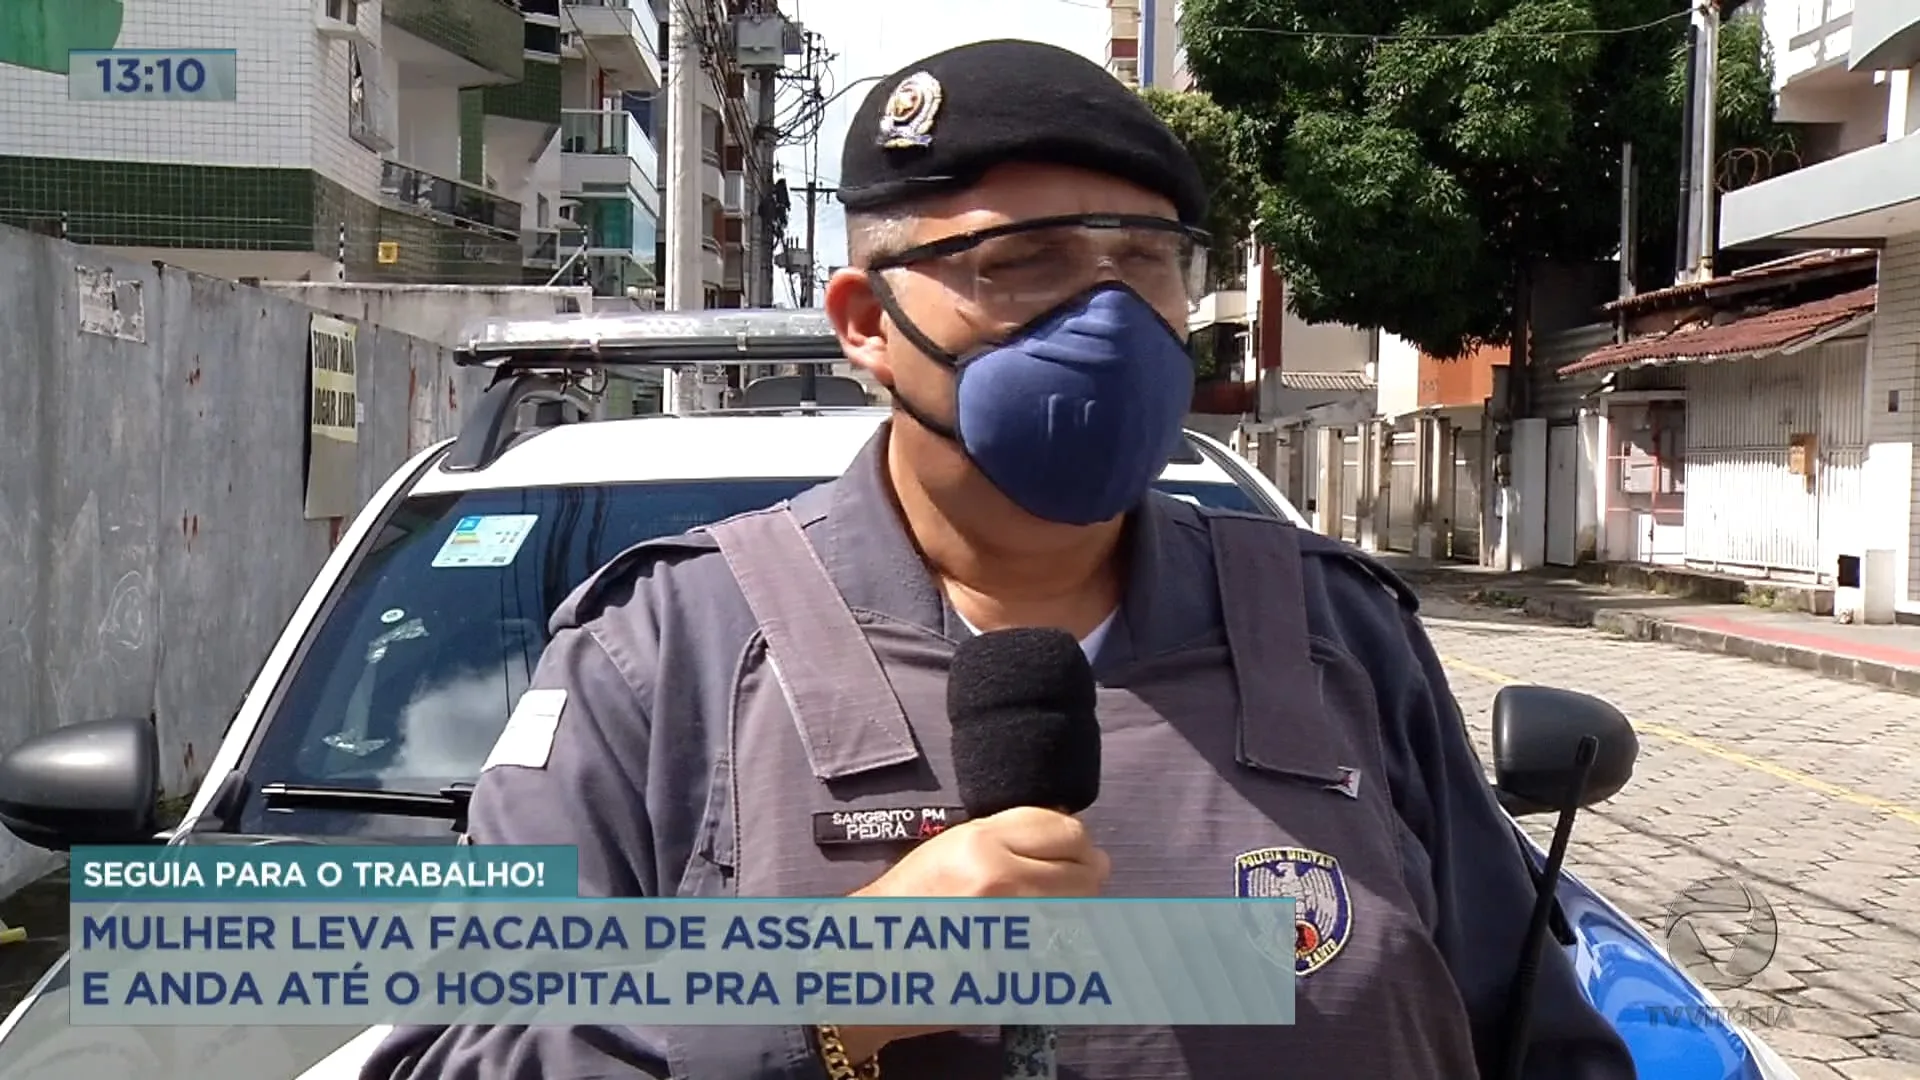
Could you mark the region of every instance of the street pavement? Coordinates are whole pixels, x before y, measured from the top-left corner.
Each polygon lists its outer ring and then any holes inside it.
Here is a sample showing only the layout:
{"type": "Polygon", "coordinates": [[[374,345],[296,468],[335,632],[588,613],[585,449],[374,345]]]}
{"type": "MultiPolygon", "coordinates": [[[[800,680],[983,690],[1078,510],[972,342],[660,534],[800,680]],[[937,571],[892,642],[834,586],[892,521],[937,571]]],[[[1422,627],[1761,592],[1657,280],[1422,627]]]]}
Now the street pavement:
{"type": "MultiPolygon", "coordinates": [[[[1673,947],[1685,939],[1665,934],[1674,907],[1706,884],[1778,920],[1774,935],[1745,933],[1764,922],[1727,914],[1693,921],[1704,947],[1691,953],[1711,985],[1745,984],[1715,991],[1736,1019],[1751,1026],[1807,1080],[1920,1078],[1920,724],[1920,698],[1799,670],[1554,624],[1430,595],[1423,608],[1427,626],[1484,755],[1492,700],[1501,686],[1516,682],[1554,685],[1598,695],[1625,711],[1641,736],[1639,766],[1625,791],[1577,819],[1568,867],[1673,947]]],[[[1552,829],[1550,817],[1527,822],[1543,846],[1552,829]]]]}

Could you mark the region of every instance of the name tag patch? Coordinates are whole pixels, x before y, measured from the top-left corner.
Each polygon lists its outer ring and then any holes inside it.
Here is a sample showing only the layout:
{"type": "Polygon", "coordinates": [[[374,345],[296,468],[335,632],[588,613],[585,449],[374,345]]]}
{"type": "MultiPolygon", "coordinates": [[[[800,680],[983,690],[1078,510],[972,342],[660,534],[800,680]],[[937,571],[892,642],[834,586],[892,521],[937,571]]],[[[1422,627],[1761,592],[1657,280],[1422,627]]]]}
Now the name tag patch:
{"type": "Polygon", "coordinates": [[[813,814],[813,831],[816,844],[822,847],[893,843],[910,843],[924,840],[968,819],[965,810],[957,807],[924,806],[823,812],[813,814]]]}

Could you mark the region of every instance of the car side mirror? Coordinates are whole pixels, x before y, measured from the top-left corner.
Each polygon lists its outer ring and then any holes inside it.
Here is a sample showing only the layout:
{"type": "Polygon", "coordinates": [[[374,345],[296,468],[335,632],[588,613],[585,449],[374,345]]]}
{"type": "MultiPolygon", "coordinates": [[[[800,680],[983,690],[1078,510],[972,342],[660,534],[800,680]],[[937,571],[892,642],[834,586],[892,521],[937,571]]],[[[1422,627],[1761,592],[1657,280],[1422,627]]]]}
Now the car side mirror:
{"type": "Polygon", "coordinates": [[[1582,740],[1591,737],[1598,743],[1580,802],[1582,809],[1610,799],[1630,781],[1637,758],[1638,740],[1630,722],[1615,706],[1594,696],[1547,686],[1517,685],[1502,688],[1495,697],[1492,712],[1492,742],[1496,792],[1503,807],[1514,817],[1560,810],[1579,767],[1576,760],[1582,740]]]}
{"type": "Polygon", "coordinates": [[[39,734],[0,757],[0,825],[29,845],[60,852],[80,845],[151,844],[158,830],[159,752],[156,727],[147,718],[122,718],[71,725],[39,734]]]}

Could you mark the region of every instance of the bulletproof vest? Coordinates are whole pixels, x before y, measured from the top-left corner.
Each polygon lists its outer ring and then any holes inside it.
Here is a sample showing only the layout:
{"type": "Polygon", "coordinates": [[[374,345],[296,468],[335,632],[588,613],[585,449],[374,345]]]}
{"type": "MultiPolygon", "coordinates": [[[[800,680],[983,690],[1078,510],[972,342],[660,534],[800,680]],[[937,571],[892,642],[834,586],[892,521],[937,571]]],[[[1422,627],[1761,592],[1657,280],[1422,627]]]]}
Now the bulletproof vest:
{"type": "MultiPolygon", "coordinates": [[[[1371,682],[1353,659],[1308,637],[1297,532],[1268,519],[1207,515],[1226,641],[1144,657],[1100,679],[1098,714],[1103,739],[1100,799],[1080,816],[1113,863],[1107,896],[1170,898],[1291,896],[1297,901],[1295,1026],[1065,1029],[1058,1036],[1059,1075],[1070,1080],[1158,1080],[1294,1074],[1328,1080],[1473,1077],[1477,1074],[1465,1008],[1405,882],[1371,682]]],[[[868,885],[938,823],[932,809],[958,806],[946,711],[945,679],[954,641],[926,628],[849,607],[786,506],[733,518],[710,529],[760,626],[738,668],[731,746],[723,765],[734,814],[711,832],[710,862],[738,896],[842,896],[868,885]]],[[[998,1031],[986,1028],[896,1042],[881,1055],[882,1074],[924,1080],[1000,1080],[1003,1060],[998,1031]]],[[[715,886],[688,880],[682,891],[715,886]]]]}

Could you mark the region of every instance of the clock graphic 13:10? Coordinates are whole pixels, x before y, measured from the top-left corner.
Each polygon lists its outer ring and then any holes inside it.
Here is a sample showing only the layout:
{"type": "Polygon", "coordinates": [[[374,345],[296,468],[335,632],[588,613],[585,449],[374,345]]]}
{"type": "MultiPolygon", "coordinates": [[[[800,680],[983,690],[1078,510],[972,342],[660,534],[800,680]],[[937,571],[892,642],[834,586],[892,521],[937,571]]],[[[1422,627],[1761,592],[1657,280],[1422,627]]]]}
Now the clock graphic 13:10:
{"type": "Polygon", "coordinates": [[[235,102],[237,56],[234,50],[190,50],[116,49],[112,50],[75,50],[70,54],[68,69],[69,99],[76,101],[158,101],[235,102]]]}

